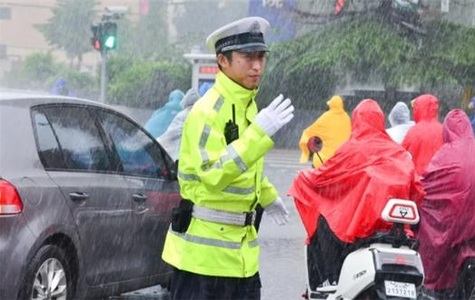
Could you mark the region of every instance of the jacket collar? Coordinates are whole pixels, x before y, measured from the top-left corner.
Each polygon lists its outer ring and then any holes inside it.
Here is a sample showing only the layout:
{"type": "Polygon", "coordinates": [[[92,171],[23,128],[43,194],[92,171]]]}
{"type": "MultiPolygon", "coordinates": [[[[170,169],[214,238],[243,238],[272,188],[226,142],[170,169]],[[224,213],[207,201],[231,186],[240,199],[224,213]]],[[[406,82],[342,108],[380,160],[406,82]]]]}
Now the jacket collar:
{"type": "Polygon", "coordinates": [[[216,87],[218,91],[223,97],[227,101],[236,105],[237,106],[242,106],[247,107],[254,98],[257,93],[258,89],[250,90],[243,87],[232,80],[222,72],[219,72],[216,77],[216,87]]]}

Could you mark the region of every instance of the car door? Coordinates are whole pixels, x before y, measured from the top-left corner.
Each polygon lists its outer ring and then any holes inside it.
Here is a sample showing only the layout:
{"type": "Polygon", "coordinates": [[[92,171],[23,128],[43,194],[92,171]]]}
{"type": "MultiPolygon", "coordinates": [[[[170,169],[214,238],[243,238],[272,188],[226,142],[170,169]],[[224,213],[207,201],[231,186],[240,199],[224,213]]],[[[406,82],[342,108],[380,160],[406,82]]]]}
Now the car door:
{"type": "Polygon", "coordinates": [[[180,199],[177,176],[171,176],[173,163],[153,138],[144,132],[138,125],[127,119],[113,113],[101,112],[101,120],[107,135],[111,138],[122,165],[122,172],[129,188],[129,196],[133,204],[133,214],[136,232],[135,239],[136,244],[134,262],[139,268],[137,272],[143,276],[154,275],[162,273],[168,268],[161,259],[161,254],[165,238],[171,219],[171,210],[178,205],[180,199]]]}
{"type": "Polygon", "coordinates": [[[84,274],[89,285],[105,284],[130,279],[131,275],[127,271],[130,267],[131,262],[128,258],[132,247],[134,235],[133,226],[134,219],[130,200],[127,194],[127,185],[122,175],[116,173],[117,167],[103,138],[93,117],[86,107],[71,105],[38,106],[33,112],[33,118],[36,130],[41,131],[41,140],[38,141],[40,157],[50,178],[58,185],[71,210],[80,238],[82,256],[84,264],[84,274]]]}

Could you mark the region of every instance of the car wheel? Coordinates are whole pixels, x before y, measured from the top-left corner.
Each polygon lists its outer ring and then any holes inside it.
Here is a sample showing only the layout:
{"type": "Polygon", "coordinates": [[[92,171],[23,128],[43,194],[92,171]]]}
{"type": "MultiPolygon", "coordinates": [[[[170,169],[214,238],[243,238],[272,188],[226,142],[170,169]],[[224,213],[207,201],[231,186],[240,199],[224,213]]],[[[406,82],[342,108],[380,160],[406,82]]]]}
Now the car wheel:
{"type": "Polygon", "coordinates": [[[66,300],[73,298],[74,290],[70,265],[62,249],[53,245],[46,245],[39,249],[31,261],[28,267],[20,294],[19,299],[27,300],[46,299],[66,300]]]}

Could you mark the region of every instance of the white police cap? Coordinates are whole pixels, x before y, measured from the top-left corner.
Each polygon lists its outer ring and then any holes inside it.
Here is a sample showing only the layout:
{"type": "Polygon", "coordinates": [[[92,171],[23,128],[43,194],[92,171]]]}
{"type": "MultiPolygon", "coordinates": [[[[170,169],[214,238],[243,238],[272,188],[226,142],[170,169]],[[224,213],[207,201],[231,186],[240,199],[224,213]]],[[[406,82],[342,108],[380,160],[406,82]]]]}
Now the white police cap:
{"type": "Polygon", "coordinates": [[[226,25],[216,30],[207,37],[206,42],[208,48],[217,54],[222,52],[231,51],[249,52],[264,51],[268,50],[267,46],[264,40],[264,36],[270,28],[270,24],[266,19],[259,17],[247,17],[226,25]]]}

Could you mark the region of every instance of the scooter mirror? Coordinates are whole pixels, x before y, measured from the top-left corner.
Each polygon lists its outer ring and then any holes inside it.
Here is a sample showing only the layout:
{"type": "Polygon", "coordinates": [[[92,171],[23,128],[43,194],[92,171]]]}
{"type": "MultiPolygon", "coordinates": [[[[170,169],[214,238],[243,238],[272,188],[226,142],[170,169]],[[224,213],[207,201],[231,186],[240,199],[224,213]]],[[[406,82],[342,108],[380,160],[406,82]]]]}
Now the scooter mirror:
{"type": "Polygon", "coordinates": [[[316,136],[312,136],[314,137],[310,137],[307,143],[307,146],[310,152],[312,153],[316,153],[320,152],[323,146],[323,143],[321,138],[316,136]]]}

